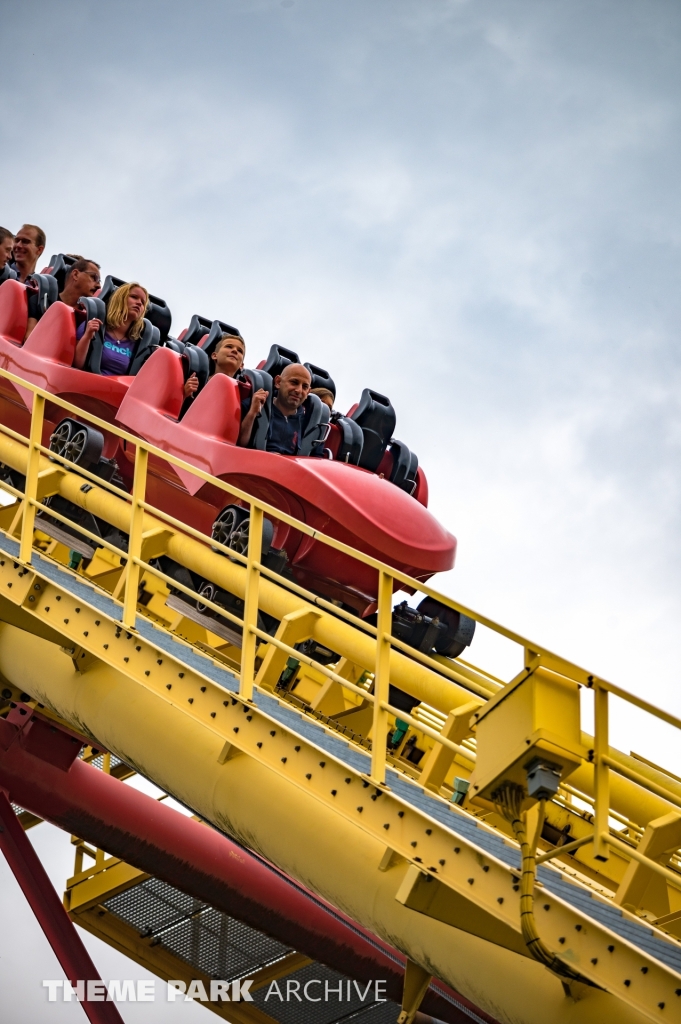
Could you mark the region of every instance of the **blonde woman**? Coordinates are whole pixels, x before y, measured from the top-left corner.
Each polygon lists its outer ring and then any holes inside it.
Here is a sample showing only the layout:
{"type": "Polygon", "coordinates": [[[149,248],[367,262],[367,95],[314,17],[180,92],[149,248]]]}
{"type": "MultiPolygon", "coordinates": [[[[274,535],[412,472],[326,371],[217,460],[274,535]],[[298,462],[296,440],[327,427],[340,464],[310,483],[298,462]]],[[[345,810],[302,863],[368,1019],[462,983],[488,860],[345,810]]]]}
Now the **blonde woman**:
{"type": "MultiPolygon", "coordinates": [[[[116,289],[108,304],[105,331],[101,335],[102,322],[95,317],[78,328],[74,366],[80,369],[85,367],[92,372],[107,376],[135,375],[154,349],[146,338],[144,315],[148,305],[149,297],[147,290],[138,283],[132,282],[123,285],[116,289]]],[[[187,381],[184,387],[185,396],[196,390],[197,383],[187,381]]]]}
{"type": "Polygon", "coordinates": [[[128,375],[140,339],[144,330],[144,316],[148,303],[148,292],[138,283],[133,282],[121,286],[114,293],[108,305],[105,330],[101,347],[97,344],[90,353],[91,344],[103,323],[97,318],[90,319],[85,326],[78,329],[74,366],[82,369],[88,361],[88,370],[107,376],[128,375]]]}

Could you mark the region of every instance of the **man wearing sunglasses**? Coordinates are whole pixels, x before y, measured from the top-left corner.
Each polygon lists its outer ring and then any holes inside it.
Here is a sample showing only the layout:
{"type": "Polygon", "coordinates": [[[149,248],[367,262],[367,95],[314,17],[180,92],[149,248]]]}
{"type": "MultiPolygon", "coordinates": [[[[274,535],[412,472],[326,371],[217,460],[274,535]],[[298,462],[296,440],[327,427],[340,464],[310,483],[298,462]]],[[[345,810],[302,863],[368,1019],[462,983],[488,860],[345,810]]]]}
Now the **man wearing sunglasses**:
{"type": "Polygon", "coordinates": [[[74,308],[82,296],[94,296],[101,286],[100,267],[93,261],[80,258],[70,267],[66,275],[64,288],[59,296],[59,300],[74,308]]]}
{"type": "MultiPolygon", "coordinates": [[[[91,260],[78,258],[70,267],[66,275],[63,291],[58,295],[60,301],[75,309],[82,297],[94,295],[101,286],[100,269],[98,264],[91,260]]],[[[31,293],[31,282],[27,281],[27,285],[29,289],[29,315],[25,337],[29,336],[35,327],[44,310],[40,309],[37,299],[37,292],[31,293]]]]}

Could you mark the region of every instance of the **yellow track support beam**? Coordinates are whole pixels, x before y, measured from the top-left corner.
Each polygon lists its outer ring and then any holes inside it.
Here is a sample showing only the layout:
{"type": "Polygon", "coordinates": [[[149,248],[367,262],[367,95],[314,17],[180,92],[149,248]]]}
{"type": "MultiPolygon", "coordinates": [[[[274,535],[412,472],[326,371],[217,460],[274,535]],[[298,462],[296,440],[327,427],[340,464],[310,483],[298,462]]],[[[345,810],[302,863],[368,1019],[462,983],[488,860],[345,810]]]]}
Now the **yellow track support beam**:
{"type": "MultiPolygon", "coordinates": [[[[209,542],[145,503],[146,447],[139,443],[132,500],[40,454],[37,428],[43,412],[37,393],[29,443],[0,431],[0,461],[27,475],[26,495],[12,519],[1,522],[20,538],[20,553],[0,558],[0,610],[13,625],[0,625],[0,672],[81,732],[114,753],[217,826],[233,834],[404,951],[415,966],[414,983],[405,994],[405,1020],[416,1010],[420,974],[436,973],[501,1020],[519,1024],[668,1021],[681,997],[681,956],[676,945],[645,929],[633,914],[624,913],[544,866],[533,892],[542,939],[573,972],[593,983],[564,985],[517,949],[520,930],[517,848],[470,814],[441,800],[437,781],[450,754],[471,762],[476,756],[462,746],[471,695],[487,698],[503,684],[469,666],[427,658],[390,635],[392,578],[410,586],[419,584],[359,554],[379,572],[378,627],[373,631],[343,617],[326,602],[269,578],[259,559],[263,509],[254,503],[246,564],[216,554],[209,542]],[[163,554],[245,600],[241,683],[219,664],[137,614],[137,591],[146,560],[163,554]],[[373,696],[351,683],[373,720],[373,755],[346,743],[272,695],[283,656],[296,656],[295,640],[310,637],[375,677],[373,696]],[[113,595],[123,599],[123,615],[113,599],[34,551],[32,515],[42,497],[57,493],[130,536],[127,564],[113,595]],[[390,683],[448,716],[443,736],[437,716],[404,719],[439,745],[423,769],[425,788],[386,766],[385,743],[390,683]],[[256,626],[259,607],[280,621],[280,635],[274,639],[256,626]],[[254,686],[256,637],[267,642],[267,655],[254,686]],[[43,635],[31,641],[31,663],[25,657],[26,631],[43,635]],[[50,640],[64,637],[60,652],[50,640]]],[[[681,808],[680,787],[661,772],[620,755],[608,745],[607,701],[610,692],[681,729],[681,721],[477,615],[478,621],[525,648],[526,673],[539,667],[596,690],[596,740],[584,737],[594,765],[581,764],[569,780],[587,795],[595,791],[597,828],[592,855],[636,862],[675,886],[679,874],[626,844],[609,827],[609,811],[630,817],[636,828],[681,808]],[[647,820],[633,807],[642,798],[647,820]],[[617,806],[618,792],[629,809],[617,806]]],[[[339,674],[319,669],[335,685],[345,682],[339,674]]],[[[18,550],[3,540],[7,553],[18,550]]]]}
{"type": "Polygon", "coordinates": [[[57,588],[49,583],[38,593],[30,575],[26,593],[54,608],[64,628],[78,630],[116,669],[95,658],[83,673],[76,671],[77,651],[67,655],[39,637],[32,640],[30,665],[25,658],[26,634],[12,626],[0,625],[0,671],[9,679],[20,677],[24,686],[68,722],[93,738],[207,819],[239,838],[402,950],[496,1016],[525,1024],[594,1024],[617,1019],[617,1024],[641,1024],[641,1010],[627,1004],[672,1000],[674,984],[657,963],[617,938],[617,958],[605,956],[608,936],[552,895],[542,922],[548,940],[559,946],[559,933],[569,937],[571,957],[612,989],[622,987],[621,973],[643,978],[636,992],[624,991],[627,1000],[590,988],[576,1006],[566,999],[560,980],[529,959],[477,937],[476,906],[481,926],[492,916],[518,931],[519,911],[513,871],[447,831],[434,820],[388,792],[375,801],[357,769],[352,770],[280,723],[184,665],[138,635],[128,634],[98,610],[64,592],[56,603],[57,588]],[[394,899],[407,869],[417,859],[436,868],[443,885],[452,886],[468,904],[470,934],[407,908],[394,899]],[[404,858],[386,871],[378,871],[387,841],[404,858]],[[246,756],[220,759],[226,741],[236,741],[246,756]]]}

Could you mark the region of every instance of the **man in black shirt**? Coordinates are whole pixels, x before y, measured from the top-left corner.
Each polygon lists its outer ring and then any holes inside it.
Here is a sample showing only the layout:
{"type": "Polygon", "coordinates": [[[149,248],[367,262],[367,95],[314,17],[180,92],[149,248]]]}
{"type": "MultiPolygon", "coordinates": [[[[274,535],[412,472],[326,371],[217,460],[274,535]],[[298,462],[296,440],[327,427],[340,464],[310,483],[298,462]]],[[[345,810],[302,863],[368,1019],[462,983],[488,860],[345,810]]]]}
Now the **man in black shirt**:
{"type": "Polygon", "coordinates": [[[297,455],[300,448],[304,419],[303,404],[309,395],[311,384],[311,376],[308,370],[300,364],[293,363],[286,366],[281,374],[275,377],[274,384],[277,392],[272,404],[272,411],[266,445],[268,451],[289,455],[297,455]]]}

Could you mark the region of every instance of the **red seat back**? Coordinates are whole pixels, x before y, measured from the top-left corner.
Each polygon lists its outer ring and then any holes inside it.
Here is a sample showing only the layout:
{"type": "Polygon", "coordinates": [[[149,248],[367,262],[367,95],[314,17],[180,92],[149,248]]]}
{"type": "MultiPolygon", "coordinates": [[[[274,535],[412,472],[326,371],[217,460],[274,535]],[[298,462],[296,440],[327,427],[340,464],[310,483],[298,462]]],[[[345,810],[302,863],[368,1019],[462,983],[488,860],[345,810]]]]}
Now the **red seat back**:
{"type": "Polygon", "coordinates": [[[211,378],[192,404],[182,421],[183,426],[205,437],[234,444],[238,441],[241,419],[240,395],[237,381],[219,372],[211,378]]]}
{"type": "MultiPolygon", "coordinates": [[[[159,348],[151,356],[133,379],[119,411],[119,419],[125,423],[125,410],[137,406],[147,406],[167,417],[177,420],[182,406],[184,377],[181,355],[168,348],[159,348]]],[[[141,425],[135,423],[135,429],[139,429],[141,425]]]]}
{"type": "Polygon", "coordinates": [[[58,300],[48,308],[25,343],[25,349],[36,355],[66,366],[72,366],[75,352],[76,338],[76,330],[75,313],[73,308],[58,300]]]}
{"type": "Polygon", "coordinates": [[[26,331],[28,316],[28,308],[26,288],[23,284],[16,280],[10,279],[0,285],[0,337],[4,337],[18,344],[22,344],[26,331]]]}

